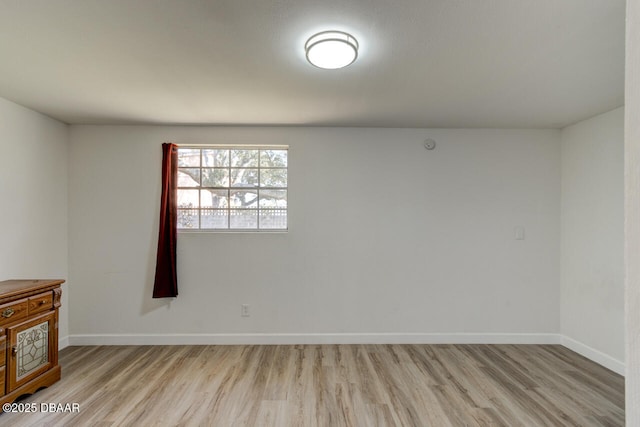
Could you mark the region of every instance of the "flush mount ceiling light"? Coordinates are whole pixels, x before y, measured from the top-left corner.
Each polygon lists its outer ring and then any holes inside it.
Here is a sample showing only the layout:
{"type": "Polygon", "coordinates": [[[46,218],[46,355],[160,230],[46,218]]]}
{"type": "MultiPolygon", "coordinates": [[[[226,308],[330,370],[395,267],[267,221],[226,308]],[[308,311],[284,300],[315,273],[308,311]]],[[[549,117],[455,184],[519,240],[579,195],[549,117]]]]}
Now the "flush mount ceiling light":
{"type": "Polygon", "coordinates": [[[358,55],[358,50],[359,46],[357,40],[350,34],[340,31],[325,31],[316,34],[309,38],[305,45],[305,49],[307,60],[314,66],[325,69],[337,69],[345,67],[354,62],[358,55]]]}

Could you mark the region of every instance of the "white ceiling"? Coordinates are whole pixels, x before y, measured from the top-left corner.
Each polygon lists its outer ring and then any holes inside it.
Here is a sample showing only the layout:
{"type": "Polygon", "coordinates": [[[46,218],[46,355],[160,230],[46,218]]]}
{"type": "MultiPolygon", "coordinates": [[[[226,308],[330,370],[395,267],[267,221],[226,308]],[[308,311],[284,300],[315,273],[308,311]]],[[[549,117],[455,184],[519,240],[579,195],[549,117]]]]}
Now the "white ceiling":
{"type": "Polygon", "coordinates": [[[624,0],[181,0],[0,0],[0,96],[68,123],[119,124],[141,123],[414,127],[507,127],[557,128],[624,105],[624,0]],[[358,38],[361,48],[357,62],[344,70],[320,70],[306,63],[303,46],[308,36],[325,29],[346,30],[358,38]]]}

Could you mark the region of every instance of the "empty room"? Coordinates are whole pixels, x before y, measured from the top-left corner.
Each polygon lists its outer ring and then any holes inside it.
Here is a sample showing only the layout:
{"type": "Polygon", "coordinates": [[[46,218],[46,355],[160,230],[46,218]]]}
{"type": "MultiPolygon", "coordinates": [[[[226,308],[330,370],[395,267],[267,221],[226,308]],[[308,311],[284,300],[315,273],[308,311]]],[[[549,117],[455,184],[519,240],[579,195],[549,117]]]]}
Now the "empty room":
{"type": "Polygon", "coordinates": [[[640,425],[640,0],[409,0],[405,1],[93,0],[0,0],[0,221],[4,225],[0,247],[0,426],[613,426],[640,425]]]}

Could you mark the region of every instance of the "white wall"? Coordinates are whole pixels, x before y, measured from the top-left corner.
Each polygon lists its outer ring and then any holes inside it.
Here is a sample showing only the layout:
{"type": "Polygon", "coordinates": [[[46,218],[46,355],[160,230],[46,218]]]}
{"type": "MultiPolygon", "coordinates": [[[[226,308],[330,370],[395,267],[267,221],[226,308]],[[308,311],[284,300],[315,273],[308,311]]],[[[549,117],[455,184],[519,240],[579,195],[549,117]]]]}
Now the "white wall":
{"type": "MultiPolygon", "coordinates": [[[[68,129],[67,125],[0,98],[0,146],[2,150],[0,157],[0,220],[2,226],[2,237],[0,241],[0,280],[42,278],[67,279],[67,151],[68,129]]],[[[60,315],[59,336],[63,342],[68,335],[68,288],[66,283],[63,287],[63,297],[60,315]]]]}
{"type": "Polygon", "coordinates": [[[384,129],[177,127],[163,126],[72,126],[70,142],[70,224],[71,332],[75,343],[129,342],[231,342],[244,340],[255,342],[286,341],[286,337],[271,334],[299,334],[293,342],[336,341],[341,333],[352,334],[346,341],[412,340],[395,334],[446,334],[421,336],[417,339],[445,340],[455,333],[516,334],[505,336],[481,336],[478,341],[518,340],[517,334],[543,334],[523,341],[544,339],[545,334],[557,334],[560,327],[559,296],[560,157],[559,130],[418,130],[384,129]],[[290,232],[277,234],[180,234],[178,246],[179,297],[173,301],[151,299],[158,221],[161,142],[290,144],[290,232]],[[424,150],[421,142],[428,137],[435,138],[439,146],[433,151],[424,150]],[[526,240],[514,240],[515,226],[525,226],[526,240]],[[250,318],[240,318],[240,304],[251,304],[250,318]],[[204,334],[210,338],[187,337],[180,341],[180,334],[204,334]],[[126,341],[125,334],[149,335],[126,341]],[[165,341],[153,335],[169,335],[165,341]],[[391,335],[363,336],[367,333],[391,335]]]}
{"type": "Polygon", "coordinates": [[[627,362],[625,383],[626,387],[626,421],[628,426],[640,426],[640,260],[640,111],[640,0],[627,0],[625,101],[626,105],[625,118],[625,266],[626,336],[626,358],[627,362]]]}
{"type": "Polygon", "coordinates": [[[620,372],[624,372],[624,189],[624,108],[619,108],[563,129],[561,136],[562,153],[561,256],[561,332],[569,341],[568,346],[620,372]]]}

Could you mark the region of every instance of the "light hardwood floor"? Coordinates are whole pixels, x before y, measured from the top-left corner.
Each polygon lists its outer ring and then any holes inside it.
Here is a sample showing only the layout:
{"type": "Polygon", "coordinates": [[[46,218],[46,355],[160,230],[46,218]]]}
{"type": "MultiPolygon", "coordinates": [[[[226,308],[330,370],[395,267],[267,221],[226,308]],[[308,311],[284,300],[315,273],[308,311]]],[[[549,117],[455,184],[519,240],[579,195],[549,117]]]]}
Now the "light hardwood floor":
{"type": "Polygon", "coordinates": [[[59,354],[64,376],[60,382],[21,401],[27,403],[80,403],[80,413],[1,414],[0,426],[177,426],[228,426],[235,425],[302,426],[533,426],[624,426],[624,378],[558,345],[297,345],[292,346],[162,346],[68,347],[59,354]]]}

